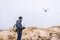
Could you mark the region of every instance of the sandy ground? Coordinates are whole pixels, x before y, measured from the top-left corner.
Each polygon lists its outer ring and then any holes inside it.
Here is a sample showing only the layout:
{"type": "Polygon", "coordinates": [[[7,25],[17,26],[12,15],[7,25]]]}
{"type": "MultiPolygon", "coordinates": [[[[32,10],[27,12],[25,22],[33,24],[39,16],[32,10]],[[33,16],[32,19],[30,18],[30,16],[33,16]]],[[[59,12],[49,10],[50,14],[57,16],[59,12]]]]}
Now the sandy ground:
{"type": "MultiPolygon", "coordinates": [[[[60,26],[53,26],[55,27],[47,28],[40,28],[32,27],[24,29],[22,35],[22,39],[20,40],[60,40],[60,26]]],[[[3,30],[5,31],[0,31],[0,40],[16,40],[17,38],[17,33],[12,30],[3,30]]]]}

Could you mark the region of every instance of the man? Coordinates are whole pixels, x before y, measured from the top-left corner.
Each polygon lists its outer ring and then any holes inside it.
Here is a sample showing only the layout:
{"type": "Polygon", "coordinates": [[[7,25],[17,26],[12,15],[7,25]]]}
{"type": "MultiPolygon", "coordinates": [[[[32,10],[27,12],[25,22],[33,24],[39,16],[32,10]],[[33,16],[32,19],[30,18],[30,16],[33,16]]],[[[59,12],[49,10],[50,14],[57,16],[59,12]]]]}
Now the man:
{"type": "Polygon", "coordinates": [[[16,31],[18,35],[17,40],[21,40],[22,32],[23,29],[25,29],[25,27],[22,27],[22,23],[21,25],[23,17],[20,16],[16,22],[16,27],[17,27],[16,31]]]}

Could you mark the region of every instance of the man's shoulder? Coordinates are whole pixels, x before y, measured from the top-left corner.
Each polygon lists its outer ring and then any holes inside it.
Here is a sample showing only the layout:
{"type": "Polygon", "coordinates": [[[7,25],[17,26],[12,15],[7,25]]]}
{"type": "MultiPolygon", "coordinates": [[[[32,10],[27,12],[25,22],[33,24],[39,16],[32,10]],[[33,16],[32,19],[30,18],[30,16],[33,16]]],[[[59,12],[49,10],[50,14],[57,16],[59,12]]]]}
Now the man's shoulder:
{"type": "Polygon", "coordinates": [[[18,19],[17,21],[19,21],[18,19]]]}

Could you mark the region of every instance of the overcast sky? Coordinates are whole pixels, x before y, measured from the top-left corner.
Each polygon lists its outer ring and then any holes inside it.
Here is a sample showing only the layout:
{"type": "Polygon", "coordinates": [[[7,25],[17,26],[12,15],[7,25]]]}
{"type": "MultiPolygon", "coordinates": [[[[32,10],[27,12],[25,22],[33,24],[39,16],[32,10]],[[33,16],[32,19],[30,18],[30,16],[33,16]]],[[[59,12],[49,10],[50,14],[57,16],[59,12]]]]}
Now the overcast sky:
{"type": "Polygon", "coordinates": [[[25,27],[35,26],[40,27],[49,27],[55,25],[60,25],[60,0],[0,0],[0,29],[7,29],[13,26],[18,18],[19,16],[23,16],[23,20],[22,24],[26,26],[25,27]],[[48,9],[47,12],[44,12],[43,8],[44,9],[48,9]]]}

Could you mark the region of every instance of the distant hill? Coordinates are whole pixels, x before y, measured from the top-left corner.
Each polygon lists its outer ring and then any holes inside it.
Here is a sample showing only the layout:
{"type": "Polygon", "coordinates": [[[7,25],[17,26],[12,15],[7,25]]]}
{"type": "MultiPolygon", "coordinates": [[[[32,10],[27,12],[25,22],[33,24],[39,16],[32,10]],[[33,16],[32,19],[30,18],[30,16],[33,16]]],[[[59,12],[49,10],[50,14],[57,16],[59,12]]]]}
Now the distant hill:
{"type": "Polygon", "coordinates": [[[1,29],[0,31],[2,31],[1,29]]]}

